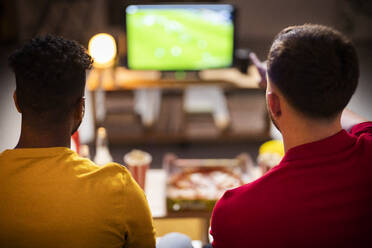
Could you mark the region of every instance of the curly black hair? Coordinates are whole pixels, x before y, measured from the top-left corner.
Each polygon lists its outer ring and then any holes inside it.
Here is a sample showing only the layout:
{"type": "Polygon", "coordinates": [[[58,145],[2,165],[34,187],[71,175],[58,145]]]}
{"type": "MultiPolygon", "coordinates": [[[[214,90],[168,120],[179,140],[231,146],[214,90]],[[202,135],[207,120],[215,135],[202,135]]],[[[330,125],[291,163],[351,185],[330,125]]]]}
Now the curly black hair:
{"type": "Polygon", "coordinates": [[[37,37],[29,41],[21,48],[12,53],[8,59],[9,65],[14,71],[16,78],[16,92],[19,105],[22,111],[32,111],[33,114],[38,114],[46,112],[54,112],[57,114],[66,113],[71,110],[72,105],[82,96],[84,91],[86,70],[91,68],[93,61],[83,46],[74,41],[69,40],[51,35],[37,37]]]}

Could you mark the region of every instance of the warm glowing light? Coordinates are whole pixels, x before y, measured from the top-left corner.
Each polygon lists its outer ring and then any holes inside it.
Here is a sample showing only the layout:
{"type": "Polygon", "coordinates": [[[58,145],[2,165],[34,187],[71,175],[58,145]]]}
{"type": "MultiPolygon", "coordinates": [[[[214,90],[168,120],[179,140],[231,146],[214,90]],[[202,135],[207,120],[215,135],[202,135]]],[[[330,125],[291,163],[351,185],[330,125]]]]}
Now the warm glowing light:
{"type": "Polygon", "coordinates": [[[115,39],[110,35],[105,33],[100,33],[95,35],[90,39],[88,47],[89,53],[93,58],[94,60],[94,66],[98,68],[106,68],[112,66],[114,62],[114,60],[116,56],[117,51],[115,39]]]}

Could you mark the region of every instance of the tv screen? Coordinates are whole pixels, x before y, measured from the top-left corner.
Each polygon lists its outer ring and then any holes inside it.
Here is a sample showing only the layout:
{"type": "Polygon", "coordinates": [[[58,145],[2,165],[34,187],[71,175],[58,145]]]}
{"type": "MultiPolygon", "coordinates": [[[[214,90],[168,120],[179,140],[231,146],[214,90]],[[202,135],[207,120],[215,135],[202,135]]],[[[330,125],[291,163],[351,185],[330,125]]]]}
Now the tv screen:
{"type": "Polygon", "coordinates": [[[234,9],[232,5],[226,4],[171,4],[169,5],[131,5],[126,8],[127,61],[129,69],[141,70],[182,71],[191,71],[216,68],[232,67],[234,54],[234,9]]]}

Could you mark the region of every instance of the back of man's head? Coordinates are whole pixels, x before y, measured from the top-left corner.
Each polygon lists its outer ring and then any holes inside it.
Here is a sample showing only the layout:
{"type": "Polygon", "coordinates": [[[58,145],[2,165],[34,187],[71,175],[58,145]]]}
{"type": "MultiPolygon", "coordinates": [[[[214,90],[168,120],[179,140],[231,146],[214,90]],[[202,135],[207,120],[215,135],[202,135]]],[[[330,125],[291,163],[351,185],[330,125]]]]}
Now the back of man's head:
{"type": "Polygon", "coordinates": [[[268,75],[270,80],[279,90],[284,96],[292,107],[309,118],[320,119],[332,119],[338,115],[346,106],[354,92],[357,86],[359,75],[359,69],[357,56],[355,48],[347,38],[337,31],[331,28],[319,25],[305,24],[307,25],[289,27],[280,32],[274,40],[268,56],[268,75]]]}
{"type": "Polygon", "coordinates": [[[48,36],[34,38],[27,43],[20,49],[15,51],[9,58],[9,64],[16,76],[16,89],[17,101],[22,113],[49,120],[56,120],[67,117],[72,110],[74,105],[83,95],[85,84],[85,74],[87,69],[91,68],[92,62],[92,58],[87,54],[85,49],[75,41],[66,40],[64,38],[47,35],[48,36]]]}

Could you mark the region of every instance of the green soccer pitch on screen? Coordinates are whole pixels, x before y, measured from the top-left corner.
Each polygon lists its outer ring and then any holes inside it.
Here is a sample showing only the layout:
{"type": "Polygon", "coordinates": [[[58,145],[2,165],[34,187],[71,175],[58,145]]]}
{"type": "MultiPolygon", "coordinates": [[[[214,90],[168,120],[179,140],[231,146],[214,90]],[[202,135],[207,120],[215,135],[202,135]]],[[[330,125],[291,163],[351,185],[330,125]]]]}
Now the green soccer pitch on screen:
{"type": "Polygon", "coordinates": [[[203,4],[195,5],[176,4],[172,5],[131,5],[126,8],[127,59],[129,69],[144,70],[179,71],[198,70],[229,67],[233,65],[234,49],[234,9],[232,5],[226,4],[203,4]]]}

